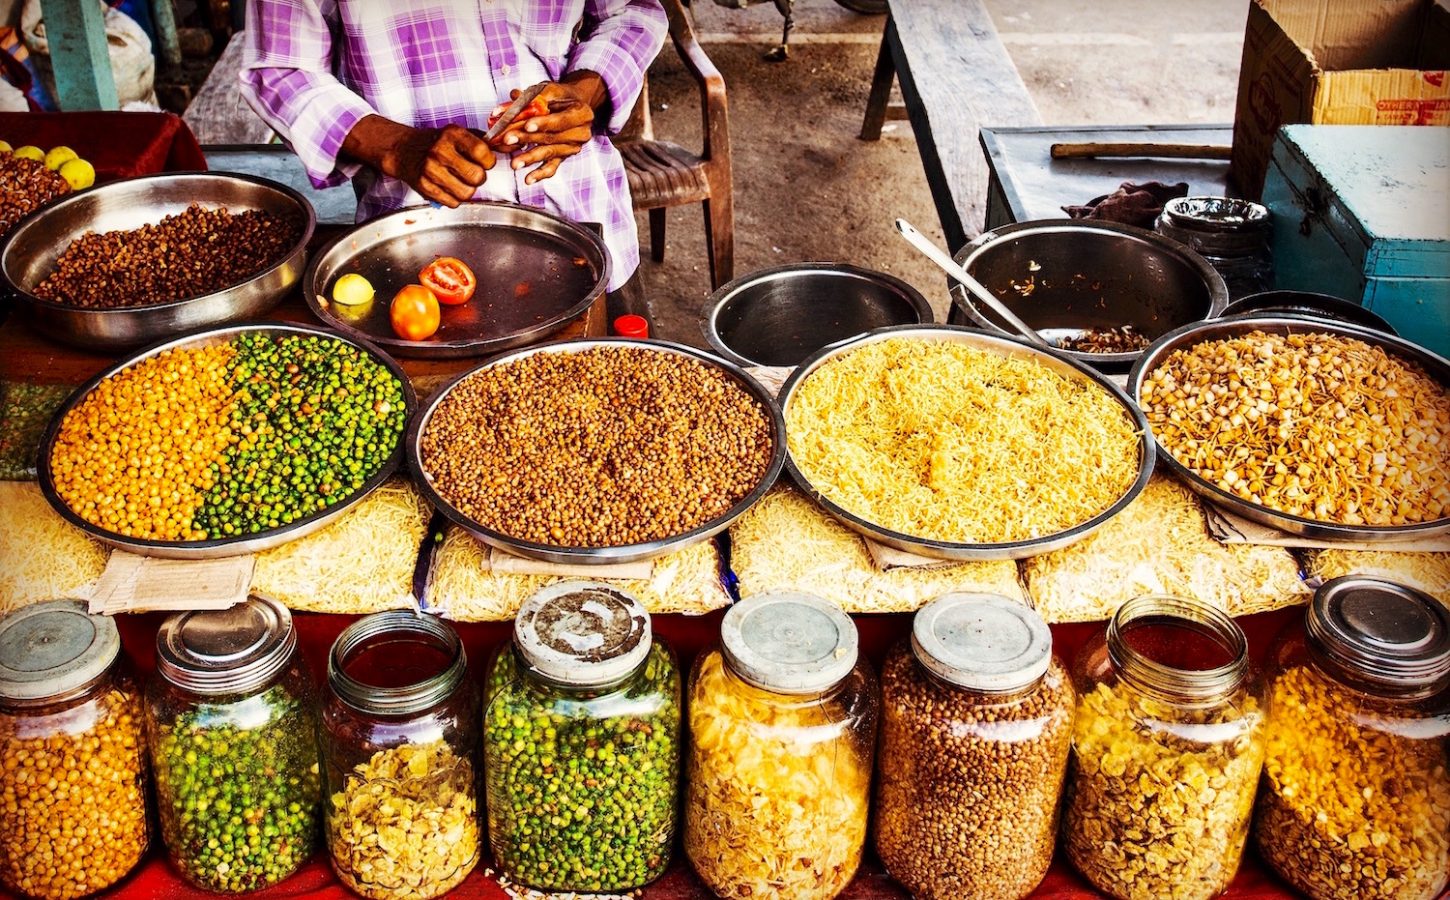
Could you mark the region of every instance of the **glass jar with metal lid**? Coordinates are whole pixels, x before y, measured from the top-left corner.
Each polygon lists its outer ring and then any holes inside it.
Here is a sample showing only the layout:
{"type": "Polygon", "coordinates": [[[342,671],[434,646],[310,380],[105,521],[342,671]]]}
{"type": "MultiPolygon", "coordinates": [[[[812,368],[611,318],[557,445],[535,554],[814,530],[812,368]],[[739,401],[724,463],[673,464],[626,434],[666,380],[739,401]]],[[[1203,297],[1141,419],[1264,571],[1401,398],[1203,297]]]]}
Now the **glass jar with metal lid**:
{"type": "Polygon", "coordinates": [[[858,635],[853,621],[834,604],[806,593],[780,592],[757,595],[731,607],[722,619],[720,647],[700,655],[694,666],[688,691],[689,761],[684,818],[684,850],[704,883],[719,896],[805,900],[830,900],[850,883],[859,864],[865,842],[878,707],[875,681],[867,665],[858,659],[858,635]]]}
{"type": "Polygon", "coordinates": [[[312,853],[316,840],[320,777],[316,721],[316,690],[297,650],[297,639],[289,610],[274,601],[253,598],[228,609],[179,613],[165,620],[157,635],[157,675],[148,688],[146,705],[151,758],[156,784],[162,836],[173,863],[189,883],[212,892],[239,893],[275,884],[294,872],[312,853]]]}
{"type": "Polygon", "coordinates": [[[1248,659],[1247,638],[1236,622],[1216,607],[1186,597],[1146,596],[1127,601],[1113,615],[1105,632],[1086,644],[1074,668],[1079,699],[1075,716],[1072,758],[1064,804],[1062,839],[1068,858],[1096,888],[1112,897],[1205,900],[1225,890],[1237,872],[1247,836],[1264,750],[1264,714],[1248,659]]]}
{"type": "Polygon", "coordinates": [[[387,611],[364,617],[343,630],[331,649],[322,714],[322,745],[325,783],[324,830],[332,865],[342,883],[359,895],[376,900],[435,898],[457,886],[477,864],[481,847],[477,794],[479,727],[479,695],[468,675],[466,657],[458,633],[437,618],[409,611],[387,611]]]}
{"type": "Polygon", "coordinates": [[[603,582],[565,581],[545,588],[524,601],[515,621],[513,641],[496,655],[486,681],[484,737],[489,839],[496,862],[510,879],[541,890],[624,891],[655,880],[668,867],[677,811],[681,685],[672,651],[652,636],[649,614],[638,599],[603,582]]]}
{"type": "Polygon", "coordinates": [[[1019,898],[1027,895],[1040,883],[1050,866],[1056,838],[1058,809],[1071,740],[1074,693],[1067,669],[1053,656],[1051,632],[1039,614],[1023,604],[998,595],[954,592],[934,600],[915,615],[911,637],[890,650],[882,669],[882,758],[890,761],[879,776],[874,844],[889,873],[921,900],[952,900],[963,897],[1019,898]]]}
{"type": "Polygon", "coordinates": [[[110,618],[88,615],[84,602],[59,600],[22,608],[0,619],[0,885],[10,892],[43,900],[67,900],[96,893],[119,881],[139,862],[150,844],[147,812],[144,716],[139,688],[123,656],[116,624],[110,618]]]}
{"type": "Polygon", "coordinates": [[[1256,810],[1255,841],[1262,857],[1291,885],[1308,895],[1329,900],[1426,900],[1444,895],[1450,871],[1450,611],[1426,594],[1394,583],[1348,575],[1325,583],[1315,594],[1302,623],[1282,639],[1273,654],[1268,677],[1269,728],[1263,781],[1256,810]]]}

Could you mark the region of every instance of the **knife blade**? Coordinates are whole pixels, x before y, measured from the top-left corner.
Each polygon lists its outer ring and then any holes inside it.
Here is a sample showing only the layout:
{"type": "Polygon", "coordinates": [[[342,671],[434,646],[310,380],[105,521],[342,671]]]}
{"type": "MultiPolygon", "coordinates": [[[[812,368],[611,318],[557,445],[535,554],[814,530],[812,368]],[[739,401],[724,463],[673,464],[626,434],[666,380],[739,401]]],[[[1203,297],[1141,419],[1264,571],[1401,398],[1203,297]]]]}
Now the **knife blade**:
{"type": "Polygon", "coordinates": [[[521,112],[548,86],[550,82],[542,82],[525,89],[513,100],[494,123],[484,132],[484,139],[491,144],[513,123],[521,112]]]}

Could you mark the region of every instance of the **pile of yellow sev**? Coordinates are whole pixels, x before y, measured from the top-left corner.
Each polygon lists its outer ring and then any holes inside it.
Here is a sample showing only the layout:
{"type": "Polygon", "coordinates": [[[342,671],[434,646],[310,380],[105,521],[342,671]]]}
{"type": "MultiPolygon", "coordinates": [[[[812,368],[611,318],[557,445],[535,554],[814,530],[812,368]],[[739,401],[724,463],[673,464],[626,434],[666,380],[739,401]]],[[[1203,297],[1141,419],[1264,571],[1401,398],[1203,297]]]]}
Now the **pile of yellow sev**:
{"type": "Polygon", "coordinates": [[[1104,512],[1132,486],[1139,468],[1139,437],[1130,418],[1107,390],[1060,374],[1029,358],[1012,358],[962,344],[896,337],[864,346],[822,365],[799,384],[785,410],[789,450],[796,465],[815,488],[845,510],[879,526],[919,538],[962,543],[999,543],[1030,539],[1069,530],[1104,512]]]}

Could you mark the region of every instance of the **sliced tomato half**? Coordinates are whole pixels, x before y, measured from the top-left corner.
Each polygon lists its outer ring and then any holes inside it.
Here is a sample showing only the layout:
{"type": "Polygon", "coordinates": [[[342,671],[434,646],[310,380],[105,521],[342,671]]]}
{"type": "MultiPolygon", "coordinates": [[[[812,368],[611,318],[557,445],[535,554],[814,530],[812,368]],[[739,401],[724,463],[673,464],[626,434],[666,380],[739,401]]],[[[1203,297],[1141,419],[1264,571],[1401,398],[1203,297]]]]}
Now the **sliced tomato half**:
{"type": "Polygon", "coordinates": [[[475,276],[471,269],[461,260],[451,257],[440,257],[427,265],[420,273],[419,278],[420,283],[431,290],[440,302],[446,305],[460,305],[467,302],[473,295],[477,287],[475,276]]]}

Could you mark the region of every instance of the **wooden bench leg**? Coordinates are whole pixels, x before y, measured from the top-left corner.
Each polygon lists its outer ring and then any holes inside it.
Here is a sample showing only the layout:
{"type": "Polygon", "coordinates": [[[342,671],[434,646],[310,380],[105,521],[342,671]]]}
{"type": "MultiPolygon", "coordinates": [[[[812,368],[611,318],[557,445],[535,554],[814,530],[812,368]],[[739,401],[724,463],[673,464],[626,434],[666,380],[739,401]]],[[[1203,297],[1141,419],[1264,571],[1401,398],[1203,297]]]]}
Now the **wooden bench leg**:
{"type": "Polygon", "coordinates": [[[727,189],[719,195],[703,202],[712,291],[734,279],[733,238],[733,193],[727,189]]]}
{"type": "Polygon", "coordinates": [[[651,254],[652,260],[657,263],[662,263],[665,258],[666,236],[666,208],[660,207],[649,209],[649,223],[651,254]]]}
{"type": "MultiPolygon", "coordinates": [[[[871,89],[866,107],[860,139],[871,141],[879,140],[886,117],[891,90],[895,77],[894,64],[886,35],[883,31],[883,37],[874,71],[871,89]]],[[[885,30],[890,31],[891,25],[889,19],[885,30]]]]}

